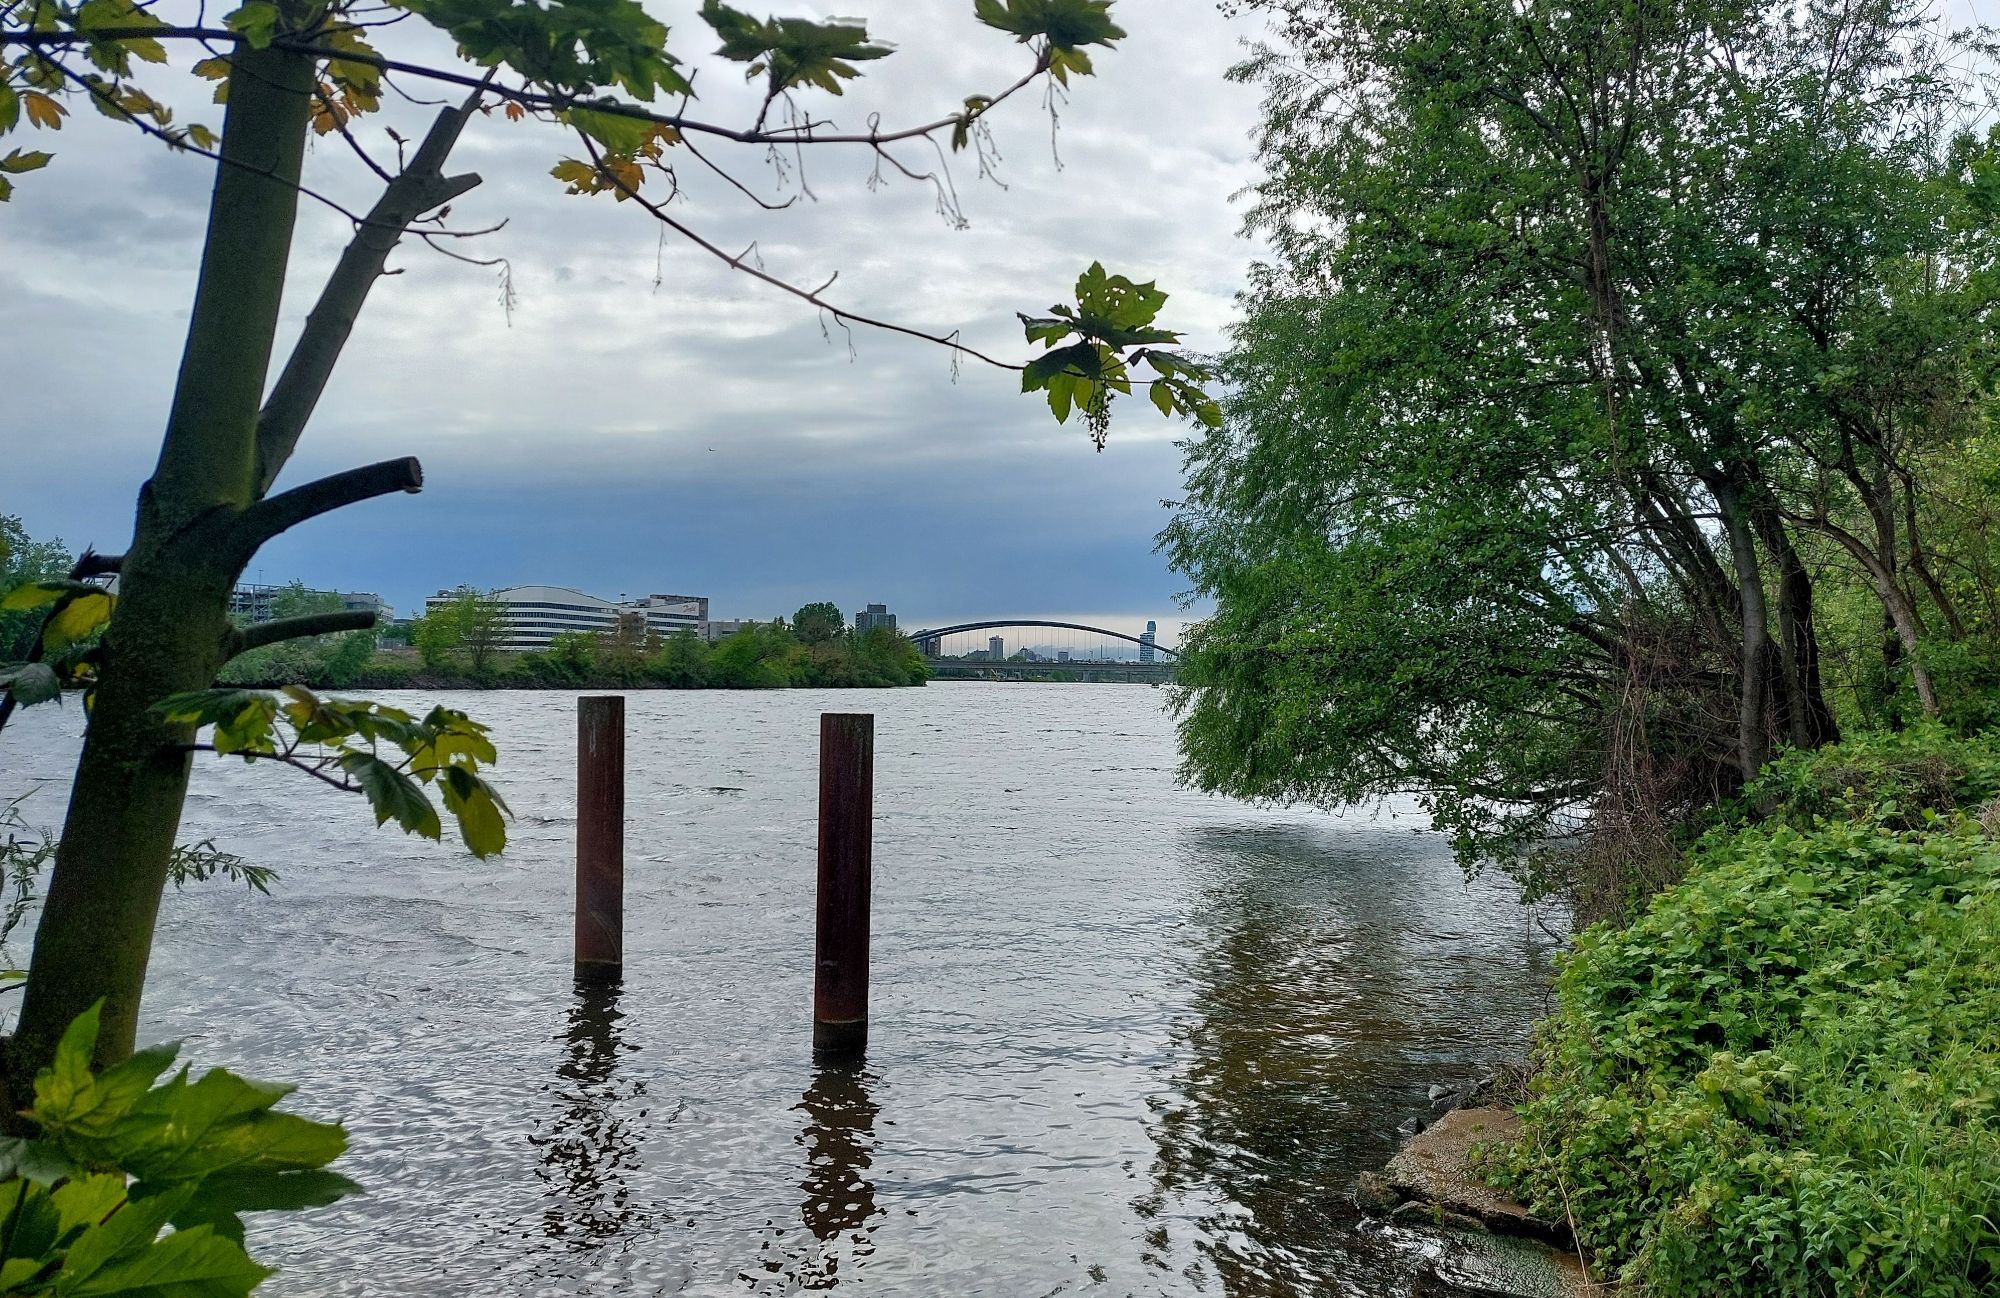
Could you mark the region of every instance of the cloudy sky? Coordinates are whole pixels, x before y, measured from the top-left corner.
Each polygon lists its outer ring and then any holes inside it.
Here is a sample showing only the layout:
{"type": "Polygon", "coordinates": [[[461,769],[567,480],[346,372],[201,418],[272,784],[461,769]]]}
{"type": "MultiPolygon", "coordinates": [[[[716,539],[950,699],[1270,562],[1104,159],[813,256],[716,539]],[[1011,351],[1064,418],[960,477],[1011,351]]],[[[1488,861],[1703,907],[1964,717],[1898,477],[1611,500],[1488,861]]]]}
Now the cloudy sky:
{"type": "MultiPolygon", "coordinates": [[[[440,586],[553,582],[611,596],[652,591],[711,595],[717,616],[770,617],[812,599],[889,603],[909,624],[989,615],[1076,616],[1123,628],[1156,616],[1172,639],[1180,582],[1151,551],[1165,501],[1179,492],[1178,430],[1137,399],[1124,402],[1105,453],[1017,390],[1018,380],[910,339],[824,327],[814,311],[669,238],[637,205],[564,196],[546,170],[566,150],[559,130],[495,115],[473,123],[454,160],[487,180],[453,209],[453,226],[507,225],[462,249],[509,262],[515,303],[504,309],[497,273],[406,246],[376,292],[286,481],[403,453],[423,459],[428,488],[319,519],[265,549],[250,578],[379,591],[406,612],[440,586]]],[[[840,273],[832,295],[846,305],[1025,359],[1016,313],[1069,299],[1075,274],[1092,260],[1169,290],[1168,322],[1199,348],[1218,344],[1253,247],[1239,237],[1235,192],[1251,179],[1255,92],[1222,79],[1258,25],[1221,16],[1212,0],[1123,0],[1114,12],[1130,34],[1054,111],[1036,94],[1017,97],[990,118],[1000,159],[994,181],[961,154],[950,171],[970,228],[949,228],[929,187],[902,180],[872,188],[866,153],[826,147],[804,158],[807,196],[776,214],[691,174],[678,215],[733,249],[754,243],[767,270],[809,284],[840,273]]],[[[0,301],[6,302],[3,511],[22,514],[32,534],[122,549],[135,490],[155,457],[197,266],[209,164],[157,147],[79,107],[61,134],[27,142],[58,154],[0,209],[0,301]]],[[[927,120],[1025,70],[1022,48],[973,20],[971,0],[779,4],[781,14],[863,13],[896,51],[839,101],[815,92],[804,102],[846,128],[927,120]]],[[[737,66],[707,56],[715,41],[689,0],[646,0],[696,67],[703,115],[737,123],[752,109],[737,66]]],[[[344,219],[306,203],[286,308],[294,331],[347,234],[344,219]]],[[[309,156],[308,184],[358,209],[373,199],[372,178],[335,136],[309,156]]],[[[797,170],[781,175],[761,151],[712,153],[770,199],[800,194],[797,170]]],[[[206,86],[176,71],[155,80],[184,117],[220,125],[206,86]]],[[[419,136],[431,110],[399,105],[363,125],[362,142],[392,157],[384,127],[419,136]]],[[[380,34],[385,54],[443,60],[450,50],[412,22],[380,34]]],[[[921,145],[901,154],[914,170],[937,165],[921,145]]]]}

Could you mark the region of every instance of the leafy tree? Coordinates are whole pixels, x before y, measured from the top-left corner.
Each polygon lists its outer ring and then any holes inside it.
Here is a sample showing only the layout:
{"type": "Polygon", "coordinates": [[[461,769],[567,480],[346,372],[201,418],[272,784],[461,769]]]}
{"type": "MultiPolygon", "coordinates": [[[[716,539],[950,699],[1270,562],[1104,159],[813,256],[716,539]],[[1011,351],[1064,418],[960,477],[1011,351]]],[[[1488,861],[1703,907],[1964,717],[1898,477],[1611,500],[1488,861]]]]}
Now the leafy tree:
{"type": "MultiPolygon", "coordinates": [[[[466,123],[486,109],[567,132],[572,151],[551,172],[572,194],[609,195],[734,268],[847,322],[894,329],[998,365],[956,337],[870,319],[759,267],[669,209],[677,166],[725,167],[706,146],[768,152],[847,147],[920,175],[898,153],[912,144],[987,154],[987,118],[1028,88],[1089,74],[1093,55],[1122,39],[1108,0],[975,0],[976,16],[1021,44],[1026,66],[1018,81],[909,127],[841,131],[814,115],[806,96],[843,90],[887,52],[855,21],[760,20],[710,0],[699,15],[723,42],[718,56],[765,80],[763,107],[749,123],[708,122],[692,108],[694,80],[665,28],[633,0],[392,0],[389,20],[358,0],[249,0],[212,22],[174,28],[134,0],[37,0],[0,9],[0,134],[61,128],[72,104],[86,104],[179,150],[217,161],[207,235],[181,368],[156,468],[141,492],[131,547],[89,571],[119,573],[115,613],[103,593],[52,587],[44,640],[65,648],[108,617],[95,700],[7,1071],[16,1094],[53,1055],[63,1028],[99,998],[106,1004],[96,1058],[113,1064],[131,1049],[154,919],[186,787],[185,751],[203,709],[162,705],[207,690],[229,658],[266,642],[373,624],[328,613],[240,631],[227,623],[227,594],[262,544],[286,530],[360,500],[422,487],[418,462],[400,458],[275,491],[373,285],[406,234],[438,244],[449,207],[480,182],[444,166],[466,123]],[[337,133],[385,182],[340,256],[275,382],[270,374],[308,139],[337,133]],[[356,123],[377,107],[392,78],[469,88],[393,170],[370,157],[356,123]],[[138,79],[185,42],[211,51],[192,71],[221,83],[222,130],[178,120],[138,79]],[[448,34],[465,62],[439,67],[377,49],[407,12],[448,34]]],[[[1080,401],[1099,437],[1110,397],[1142,383],[1163,411],[1214,419],[1198,366],[1174,353],[1152,322],[1161,294],[1094,266],[1079,283],[1077,307],[1025,327],[1049,347],[1073,337],[1066,362],[1038,361],[1023,387],[1046,393],[1058,418],[1080,401]],[[1142,357],[1155,377],[1135,379],[1125,367],[1142,357]]],[[[0,159],[0,200],[19,177],[49,165],[49,152],[16,148],[0,159]]],[[[0,677],[11,698],[46,697],[49,667],[0,677]]],[[[304,727],[331,740],[331,725],[376,721],[311,711],[304,727]]],[[[395,781],[362,788],[404,812],[407,788],[395,781]]],[[[467,641],[476,672],[486,666],[476,636],[467,641]]],[[[936,179],[941,204],[955,214],[949,186],[936,179]]]]}
{"type": "MultiPolygon", "coordinates": [[[[217,676],[220,681],[233,684],[304,684],[343,687],[355,684],[374,651],[373,632],[355,631],[291,639],[248,652],[233,659],[217,676]]],[[[311,590],[296,579],[273,594],[269,606],[272,621],[342,613],[346,606],[341,597],[330,592],[311,590]]],[[[239,629],[254,625],[246,619],[239,619],[239,629]]]]}
{"type": "Polygon", "coordinates": [[[806,604],[795,613],[792,627],[800,641],[808,645],[818,645],[837,639],[845,629],[844,616],[838,606],[830,602],[823,601],[806,604]]]}
{"type": "Polygon", "coordinates": [[[448,665],[457,654],[464,653],[474,677],[485,677],[508,629],[505,604],[467,585],[454,590],[449,597],[429,605],[425,614],[413,624],[412,641],[426,666],[436,669],[448,665]]]}
{"type": "MultiPolygon", "coordinates": [[[[0,600],[25,584],[63,578],[72,566],[73,557],[60,540],[38,542],[29,537],[19,516],[0,515],[0,600]]],[[[25,660],[40,632],[42,618],[30,611],[0,611],[0,662],[25,660]]]]}
{"type": "Polygon", "coordinates": [[[709,676],[709,646],[694,631],[683,629],[667,637],[646,665],[648,676],[662,684],[676,688],[697,688],[707,683],[709,676]]]}
{"type": "MultiPolygon", "coordinates": [[[[1227,423],[1190,444],[1188,497],[1162,539],[1171,558],[1218,607],[1182,657],[1184,773],[1201,786],[1252,797],[1341,802],[1414,791],[1471,854],[1509,855],[1591,822],[1646,841],[1755,776],[1778,743],[1816,747],[1839,733],[1824,682],[1818,596],[1832,527],[1893,514],[1924,493],[1918,448],[1955,439],[1982,370],[1993,287],[1992,145],[1950,133],[1968,88],[1918,6],[1905,0],[1748,6],[1687,0],[1385,6],[1365,0],[1278,4],[1283,40],[1238,71],[1267,90],[1256,226],[1272,240],[1225,367],[1234,393],[1227,423]]],[[[1915,673],[1922,629],[1895,606],[1927,596],[1909,563],[1873,585],[1915,673]]],[[[1916,530],[1864,525],[1864,548],[1910,556],[1916,530]]]]}

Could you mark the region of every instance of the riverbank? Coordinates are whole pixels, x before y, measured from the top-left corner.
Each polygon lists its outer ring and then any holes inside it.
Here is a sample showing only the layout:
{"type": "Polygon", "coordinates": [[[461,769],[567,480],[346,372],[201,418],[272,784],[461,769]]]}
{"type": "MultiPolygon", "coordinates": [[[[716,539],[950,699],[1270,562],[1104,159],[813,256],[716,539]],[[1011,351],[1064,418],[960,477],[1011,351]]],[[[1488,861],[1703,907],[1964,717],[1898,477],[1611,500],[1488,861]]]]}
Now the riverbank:
{"type": "Polygon", "coordinates": [[[1536,1218],[1569,1224],[1600,1279],[1619,1278],[1653,1298],[1891,1292],[1974,1298],[2000,1289],[2000,847],[2000,743],[1928,731],[1870,737],[1776,762],[1746,801],[1772,809],[1758,820],[1715,828],[1689,852],[1685,880],[1655,896],[1630,926],[1587,929],[1560,966],[1556,1011],[1538,1031],[1540,1071],[1522,1107],[1523,1138],[1486,1156],[1485,1175],[1516,1192],[1536,1218]]]}

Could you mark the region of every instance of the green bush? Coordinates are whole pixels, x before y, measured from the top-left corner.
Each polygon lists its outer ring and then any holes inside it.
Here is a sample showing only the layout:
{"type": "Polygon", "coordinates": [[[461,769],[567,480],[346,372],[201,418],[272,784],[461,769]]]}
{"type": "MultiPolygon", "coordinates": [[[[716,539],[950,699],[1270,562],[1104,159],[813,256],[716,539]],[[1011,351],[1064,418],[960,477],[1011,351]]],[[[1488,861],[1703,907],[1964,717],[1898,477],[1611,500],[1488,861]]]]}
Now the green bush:
{"type": "Polygon", "coordinates": [[[242,1213],[326,1206],[359,1187],[325,1167],[346,1148],[342,1128],[276,1110],[291,1087],[250,1081],[217,1068],[193,1079],[186,1067],[165,1078],[178,1053],[175,1045],[148,1048],[99,1074],[89,1064],[100,1016],[95,1007],[73,1022],[59,1045],[54,1063],[34,1079],[34,1104],[21,1115],[36,1130],[34,1137],[0,1139],[0,1292],[9,1295],[130,1295],[134,1298],[242,1298],[271,1273],[245,1252],[242,1213]]]}
{"type": "Polygon", "coordinates": [[[1926,824],[1926,813],[1976,808],[2000,794],[2000,735],[1956,739],[1935,722],[1897,732],[1868,733],[1820,750],[1790,750],[1771,763],[1744,795],[1748,804],[1773,808],[1771,815],[1803,828],[1825,818],[1868,819],[1910,829],[1926,824]]]}
{"type": "Polygon", "coordinates": [[[1687,879],[1656,897],[1630,928],[1593,927],[1561,965],[1558,1011],[1543,1027],[1544,1069],[1523,1112],[1530,1135],[1500,1170],[1540,1214],[1573,1221],[1581,1243],[1649,1295],[1993,1295],[2000,1281],[2000,848],[1956,807],[1990,796],[1998,764],[1988,743],[1955,744],[1932,735],[1881,736],[1779,763],[1765,783],[1793,799],[1765,824],[1711,834],[1692,852],[1687,879]]]}

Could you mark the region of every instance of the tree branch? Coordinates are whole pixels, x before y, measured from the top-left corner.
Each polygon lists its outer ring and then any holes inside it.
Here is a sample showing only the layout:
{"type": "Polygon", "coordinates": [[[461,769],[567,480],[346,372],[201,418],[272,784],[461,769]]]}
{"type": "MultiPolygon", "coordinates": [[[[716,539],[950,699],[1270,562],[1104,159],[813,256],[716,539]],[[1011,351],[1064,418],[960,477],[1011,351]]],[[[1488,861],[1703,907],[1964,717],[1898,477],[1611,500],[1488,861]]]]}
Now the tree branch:
{"type": "Polygon", "coordinates": [[[403,457],[334,474],[300,486],[258,502],[242,513],[237,522],[239,540],[252,554],[258,546],[301,522],[360,501],[399,491],[415,494],[423,487],[420,462],[414,457],[403,457]]]}
{"type": "Polygon", "coordinates": [[[409,165],[389,183],[342,253],[307,320],[302,333],[259,416],[256,437],[257,475],[256,496],[264,497],[291,456],[345,346],[367,296],[411,222],[425,212],[451,201],[482,182],[477,173],[445,178],[441,168],[485,91],[482,85],[458,107],[441,111],[409,165]]]}
{"type": "Polygon", "coordinates": [[[94,577],[120,573],[125,555],[106,555],[98,553],[93,549],[87,548],[77,560],[70,572],[70,580],[83,581],[94,577]]]}
{"type": "Polygon", "coordinates": [[[379,618],[376,610],[368,609],[330,611],[274,620],[231,631],[226,642],[226,654],[231,658],[261,647],[286,641],[342,632],[373,630],[379,618]]]}
{"type": "MultiPolygon", "coordinates": [[[[671,127],[680,131],[711,135],[746,144],[863,144],[873,146],[930,135],[963,122],[970,125],[1046,73],[1049,55],[1042,53],[1029,73],[979,105],[929,122],[888,131],[874,130],[864,133],[817,133],[820,123],[811,120],[774,130],[733,128],[613,100],[492,85],[493,93],[529,108],[560,112],[575,108],[671,127]]],[[[0,31],[0,48],[15,45],[38,49],[131,39],[184,39],[238,43],[244,38],[229,29],[202,27],[101,27],[85,32],[0,31]]],[[[486,79],[425,65],[321,46],[308,39],[277,37],[270,46],[472,88],[483,88],[486,79]]]]}

